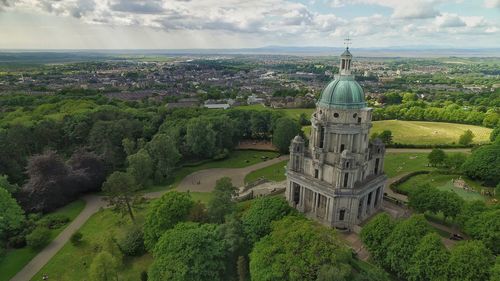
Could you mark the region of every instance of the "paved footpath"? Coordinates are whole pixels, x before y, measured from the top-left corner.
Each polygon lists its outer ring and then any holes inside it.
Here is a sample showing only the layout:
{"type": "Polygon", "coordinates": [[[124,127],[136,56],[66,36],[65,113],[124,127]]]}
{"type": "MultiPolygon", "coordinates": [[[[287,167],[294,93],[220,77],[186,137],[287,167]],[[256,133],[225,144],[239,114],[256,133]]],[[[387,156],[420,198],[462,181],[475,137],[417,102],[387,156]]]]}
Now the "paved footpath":
{"type": "Polygon", "coordinates": [[[184,178],[177,187],[177,190],[182,191],[204,192],[208,192],[212,191],[217,180],[223,177],[230,177],[234,186],[239,187],[243,186],[245,176],[251,172],[286,160],[289,158],[287,154],[286,155],[242,168],[221,168],[207,169],[194,172],[184,178]]]}
{"type": "MultiPolygon", "coordinates": [[[[53,241],[39,253],[20,271],[9,281],[28,281],[32,279],[35,274],[39,272],[42,268],[69,240],[72,234],[78,230],[87,220],[101,208],[107,207],[103,196],[93,195],[88,195],[83,197],[86,203],[85,207],[82,211],[53,241]]],[[[208,192],[212,190],[215,185],[216,180],[222,177],[227,176],[231,178],[235,186],[242,186],[244,183],[244,176],[251,172],[288,159],[288,156],[283,156],[243,168],[210,169],[194,172],[183,179],[177,188],[180,191],[195,191],[208,192]]],[[[404,148],[400,149],[390,148],[385,152],[396,153],[416,153],[420,152],[427,153],[432,149],[410,149],[404,148]]],[[[147,198],[159,198],[165,191],[143,194],[147,198]]],[[[446,152],[470,152],[470,149],[445,149],[446,152]]],[[[446,230],[451,231],[448,227],[446,230]]]]}
{"type": "MultiPolygon", "coordinates": [[[[69,240],[72,234],[76,232],[90,217],[102,208],[108,207],[104,200],[104,196],[92,195],[87,195],[82,198],[86,203],[85,207],[80,213],[53,241],[33,258],[26,266],[13,277],[9,281],[28,281],[32,279],[34,275],[38,273],[42,268],[69,240]]],[[[243,168],[235,169],[213,169],[203,170],[189,175],[185,178],[192,178],[195,173],[197,177],[202,176],[203,182],[203,187],[200,191],[207,192],[211,191],[215,185],[215,181],[221,177],[228,176],[232,178],[235,185],[243,184],[244,176],[251,172],[288,159],[288,156],[283,156],[243,168]]],[[[143,196],[149,199],[158,198],[167,191],[145,193],[143,196]]],[[[181,191],[185,191],[181,188],[177,189],[181,191]]],[[[194,189],[189,189],[192,191],[199,191],[194,189]]],[[[183,185],[184,179],[179,186],[183,185]]],[[[184,186],[189,188],[189,185],[184,186]]]]}

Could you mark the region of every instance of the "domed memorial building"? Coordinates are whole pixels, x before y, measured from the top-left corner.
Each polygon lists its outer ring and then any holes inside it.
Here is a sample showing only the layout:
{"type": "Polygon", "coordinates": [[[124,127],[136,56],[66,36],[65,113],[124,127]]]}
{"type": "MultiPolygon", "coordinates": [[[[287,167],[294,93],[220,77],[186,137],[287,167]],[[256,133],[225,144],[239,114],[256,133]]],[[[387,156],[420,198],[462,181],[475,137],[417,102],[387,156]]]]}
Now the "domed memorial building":
{"type": "Polygon", "coordinates": [[[351,66],[352,56],[347,47],[345,51],[341,56],[340,72],[323,90],[311,119],[312,126],[309,144],[306,148],[304,141],[300,136],[296,136],[291,143],[290,152],[290,159],[287,170],[287,179],[286,196],[287,200],[294,208],[323,223],[341,229],[350,230],[381,208],[386,180],[383,170],[385,147],[379,139],[370,142],[369,137],[371,125],[372,109],[366,106],[363,90],[351,73],[351,66]]]}

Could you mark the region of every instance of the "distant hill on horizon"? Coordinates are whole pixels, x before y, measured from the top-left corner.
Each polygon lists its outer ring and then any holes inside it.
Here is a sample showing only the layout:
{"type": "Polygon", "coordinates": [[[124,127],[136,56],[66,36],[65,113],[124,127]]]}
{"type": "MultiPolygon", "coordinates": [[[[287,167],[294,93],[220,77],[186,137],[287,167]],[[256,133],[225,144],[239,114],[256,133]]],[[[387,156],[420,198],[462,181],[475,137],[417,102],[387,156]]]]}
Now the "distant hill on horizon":
{"type": "MultiPolygon", "coordinates": [[[[48,49],[43,50],[27,49],[12,50],[14,49],[4,50],[0,49],[0,64],[25,63],[52,63],[85,61],[105,59],[124,59],[124,56],[146,56],[150,55],[161,56],[186,56],[231,55],[278,55],[301,56],[337,56],[342,52],[344,48],[336,47],[318,47],[312,46],[298,47],[276,46],[267,46],[258,48],[218,49],[126,49],[116,50],[106,49],[66,50],[62,49],[58,50],[48,49]]],[[[358,57],[393,58],[431,58],[454,57],[500,57],[500,48],[478,48],[474,49],[460,48],[416,47],[355,48],[351,48],[354,55],[358,57]]]]}

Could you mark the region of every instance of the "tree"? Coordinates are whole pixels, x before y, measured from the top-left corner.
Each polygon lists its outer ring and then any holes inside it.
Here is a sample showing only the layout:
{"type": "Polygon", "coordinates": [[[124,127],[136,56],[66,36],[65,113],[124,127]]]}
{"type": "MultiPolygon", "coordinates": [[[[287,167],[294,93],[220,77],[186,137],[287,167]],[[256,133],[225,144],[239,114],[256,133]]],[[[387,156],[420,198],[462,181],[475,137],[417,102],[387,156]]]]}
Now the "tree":
{"type": "Polygon", "coordinates": [[[102,251],[95,256],[90,266],[89,273],[91,280],[100,281],[111,281],[117,280],[118,271],[119,263],[111,254],[105,251],[102,251]]]}
{"type": "Polygon", "coordinates": [[[437,199],[439,191],[436,188],[432,187],[428,184],[424,184],[422,185],[418,185],[413,188],[409,191],[408,197],[409,205],[410,207],[418,212],[423,213],[429,211],[436,214],[439,210],[439,205],[434,203],[439,202],[437,199]]]}
{"type": "Polygon", "coordinates": [[[471,217],[465,222],[464,229],[465,232],[475,239],[481,240],[484,244],[487,247],[496,255],[500,254],[500,213],[500,209],[496,208],[489,208],[479,212],[471,214],[471,217]]]}
{"type": "Polygon", "coordinates": [[[496,140],[500,135],[500,125],[496,127],[491,131],[490,136],[490,140],[491,142],[495,142],[496,140]]]}
{"type": "Polygon", "coordinates": [[[273,145],[277,147],[280,152],[284,154],[288,153],[290,144],[293,138],[301,132],[299,124],[295,121],[289,118],[284,117],[277,120],[273,134],[273,140],[272,138],[273,145]]]}
{"type": "Polygon", "coordinates": [[[137,183],[144,187],[146,186],[149,180],[152,176],[154,169],[153,165],[153,161],[148,153],[145,149],[141,149],[136,153],[128,156],[127,159],[128,165],[127,172],[131,174],[135,179],[137,183]]]}
{"type": "Polygon", "coordinates": [[[313,281],[317,280],[318,276],[324,277],[334,271],[337,275],[335,280],[344,280],[350,275],[351,271],[349,264],[351,257],[351,251],[337,238],[333,229],[321,225],[317,223],[300,217],[289,216],[273,223],[272,231],[266,236],[256,243],[250,255],[250,271],[252,280],[259,281],[266,280],[313,281]],[[323,267],[328,265],[328,269],[323,267]]]}
{"type": "Polygon", "coordinates": [[[393,138],[392,133],[393,132],[389,130],[385,130],[376,136],[379,138],[380,138],[385,145],[389,145],[392,144],[393,138]]]}
{"type": "Polygon", "coordinates": [[[45,227],[36,227],[31,233],[26,236],[26,241],[28,246],[35,250],[39,250],[43,248],[49,244],[51,239],[51,234],[49,229],[45,227]]]}
{"type": "Polygon", "coordinates": [[[459,213],[464,203],[464,201],[459,195],[454,192],[450,191],[438,191],[437,194],[438,195],[436,199],[431,201],[435,206],[431,209],[437,209],[442,212],[445,218],[455,218],[459,213]]]}
{"type": "Polygon", "coordinates": [[[186,143],[190,150],[195,156],[203,158],[209,158],[215,155],[216,145],[215,147],[216,137],[216,133],[212,128],[212,124],[208,120],[204,118],[194,118],[188,121],[186,132],[186,143]]]}
{"type": "Polygon", "coordinates": [[[166,180],[172,176],[172,172],[175,166],[181,158],[181,155],[178,150],[175,144],[175,141],[171,139],[172,138],[165,134],[156,134],[151,141],[147,144],[146,148],[149,154],[153,161],[154,165],[154,177],[157,182],[161,182],[166,180]]]}
{"type": "Polygon", "coordinates": [[[459,172],[463,164],[466,161],[467,157],[465,154],[461,153],[451,153],[445,158],[444,165],[450,170],[455,172],[459,172]]]}
{"type": "Polygon", "coordinates": [[[414,215],[408,219],[399,222],[391,233],[387,238],[387,250],[386,263],[391,270],[396,273],[400,278],[407,278],[406,270],[411,264],[411,259],[417,248],[422,238],[430,231],[427,222],[423,216],[424,215],[414,215]]]}
{"type": "Polygon", "coordinates": [[[218,238],[217,225],[209,224],[201,224],[188,222],[178,224],[172,229],[168,230],[163,234],[155,247],[153,252],[154,260],[149,270],[148,276],[151,281],[171,280],[174,281],[215,281],[222,280],[226,269],[225,263],[226,253],[225,243],[218,238]]]}
{"type": "Polygon", "coordinates": [[[4,188],[6,190],[10,193],[13,194],[19,190],[19,186],[17,184],[13,184],[9,182],[8,177],[5,175],[0,175],[0,188],[4,188]]]}
{"type": "Polygon", "coordinates": [[[136,226],[126,229],[126,231],[123,235],[118,242],[119,247],[123,254],[127,256],[140,256],[145,253],[144,236],[142,229],[136,226]]]}
{"type": "Polygon", "coordinates": [[[75,199],[78,194],[74,187],[79,185],[72,183],[69,177],[70,173],[70,169],[58,155],[53,151],[46,151],[45,153],[33,156],[29,159],[27,167],[27,173],[29,177],[29,181],[23,186],[18,197],[23,208],[29,212],[47,212],[62,206],[75,199]]]}
{"type": "Polygon", "coordinates": [[[79,193],[94,191],[100,191],[102,184],[106,178],[106,173],[104,163],[101,157],[92,152],[87,151],[82,149],[77,149],[71,156],[67,163],[71,169],[70,174],[71,181],[80,183],[79,186],[79,193]]]}
{"type": "Polygon", "coordinates": [[[440,238],[436,233],[429,233],[421,239],[410,261],[410,265],[407,269],[408,281],[433,281],[446,280],[445,272],[446,272],[449,255],[440,238]]]}
{"type": "Polygon", "coordinates": [[[361,234],[361,239],[368,249],[371,255],[377,263],[382,263],[385,258],[386,251],[385,244],[385,240],[390,234],[394,228],[395,224],[387,213],[383,213],[378,215],[372,219],[362,228],[361,234]]]}
{"type": "Polygon", "coordinates": [[[498,138],[500,135],[500,125],[496,127],[495,126],[495,130],[494,128],[492,132],[491,130],[490,136],[490,140],[491,142],[495,142],[498,138]]]}
{"type": "Polygon", "coordinates": [[[466,130],[459,138],[459,144],[464,145],[468,145],[472,143],[474,136],[473,132],[470,130],[466,130]]]}
{"type": "Polygon", "coordinates": [[[128,173],[122,172],[117,171],[110,175],[104,183],[103,186],[103,192],[106,194],[108,203],[121,213],[128,213],[128,214],[133,222],[135,219],[132,208],[132,206],[137,196],[136,191],[138,190],[138,186],[135,181],[134,177],[128,173]]]}
{"type": "Polygon", "coordinates": [[[404,95],[403,93],[403,97],[402,99],[403,103],[413,102],[414,101],[418,100],[418,98],[416,94],[414,93],[405,93],[404,95]]]}
{"type": "Polygon", "coordinates": [[[152,250],[158,240],[163,234],[167,230],[175,226],[179,222],[186,220],[194,203],[188,193],[181,193],[176,191],[172,191],[164,194],[162,197],[157,200],[152,202],[149,208],[144,227],[144,238],[146,247],[148,250],[152,250]]]}
{"type": "Polygon", "coordinates": [[[246,235],[250,243],[252,244],[259,240],[262,237],[270,233],[272,220],[278,220],[291,213],[293,211],[288,204],[283,198],[275,197],[260,197],[262,198],[255,199],[251,206],[242,216],[243,227],[246,235]]]}
{"type": "Polygon", "coordinates": [[[465,241],[458,244],[454,247],[451,250],[448,266],[448,271],[447,280],[454,281],[479,281],[488,280],[490,273],[490,268],[494,262],[493,254],[488,250],[481,241],[470,240],[472,241],[465,241]]]}
{"type": "Polygon", "coordinates": [[[427,158],[428,158],[429,162],[430,165],[436,167],[434,166],[439,166],[444,164],[446,159],[446,155],[444,151],[445,150],[434,148],[429,154],[427,158]]]}
{"type": "Polygon", "coordinates": [[[491,268],[490,279],[489,281],[500,281],[500,256],[497,256],[496,259],[496,261],[493,267],[491,268]]]}
{"type": "Polygon", "coordinates": [[[500,167],[500,145],[484,145],[472,151],[471,155],[467,159],[463,165],[462,168],[465,174],[473,179],[482,180],[488,185],[494,186],[500,182],[500,173],[498,173],[498,167],[500,167]]]}
{"type": "Polygon", "coordinates": [[[23,225],[25,220],[24,212],[21,208],[16,201],[7,190],[0,186],[0,208],[1,212],[0,217],[0,241],[5,238],[6,238],[7,234],[20,229],[23,225]]]}
{"type": "Polygon", "coordinates": [[[310,121],[308,116],[304,113],[301,113],[299,117],[299,124],[302,126],[306,126],[311,125],[311,121],[310,121]]]}
{"type": "MultiPolygon", "coordinates": [[[[227,280],[232,279],[233,276],[237,275],[238,271],[238,261],[239,257],[248,255],[248,246],[246,242],[245,236],[242,223],[238,216],[235,214],[227,216],[225,223],[219,226],[218,230],[220,239],[225,243],[226,253],[226,274],[227,280]]],[[[242,267],[241,263],[239,266],[242,267]]]]}
{"type": "Polygon", "coordinates": [[[233,197],[236,193],[236,187],[233,186],[230,178],[224,177],[218,180],[217,180],[212,199],[208,203],[208,214],[211,221],[215,223],[221,223],[224,221],[224,217],[234,211],[235,207],[235,202],[233,201],[233,197]]]}

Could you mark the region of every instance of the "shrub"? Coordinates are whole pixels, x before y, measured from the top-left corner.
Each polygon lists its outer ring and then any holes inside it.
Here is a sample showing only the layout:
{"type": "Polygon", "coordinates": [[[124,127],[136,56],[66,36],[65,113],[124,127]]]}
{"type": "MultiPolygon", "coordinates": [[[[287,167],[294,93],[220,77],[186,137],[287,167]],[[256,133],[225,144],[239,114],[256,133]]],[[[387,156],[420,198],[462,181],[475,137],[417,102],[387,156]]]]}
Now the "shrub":
{"type": "Polygon", "coordinates": [[[22,248],[26,246],[26,238],[24,235],[20,234],[19,234],[9,238],[7,245],[8,247],[15,248],[22,248]]]}
{"type": "Polygon", "coordinates": [[[26,236],[26,239],[27,245],[33,249],[37,250],[41,249],[50,243],[50,230],[47,228],[41,227],[37,227],[33,232],[26,236]]]}
{"type": "Polygon", "coordinates": [[[75,246],[79,245],[82,241],[83,235],[82,236],[81,232],[77,231],[78,232],[73,233],[71,237],[70,238],[71,243],[75,246]]]}
{"type": "Polygon", "coordinates": [[[57,229],[63,226],[69,222],[70,220],[67,216],[60,214],[50,214],[41,219],[38,223],[39,226],[48,228],[49,229],[57,229]]]}
{"type": "Polygon", "coordinates": [[[144,236],[142,230],[135,227],[128,230],[123,237],[118,243],[123,254],[127,256],[139,256],[145,253],[144,236]]]}
{"type": "Polygon", "coordinates": [[[142,271],[140,276],[140,280],[143,281],[147,281],[148,279],[148,275],[147,271],[142,271]]]}

